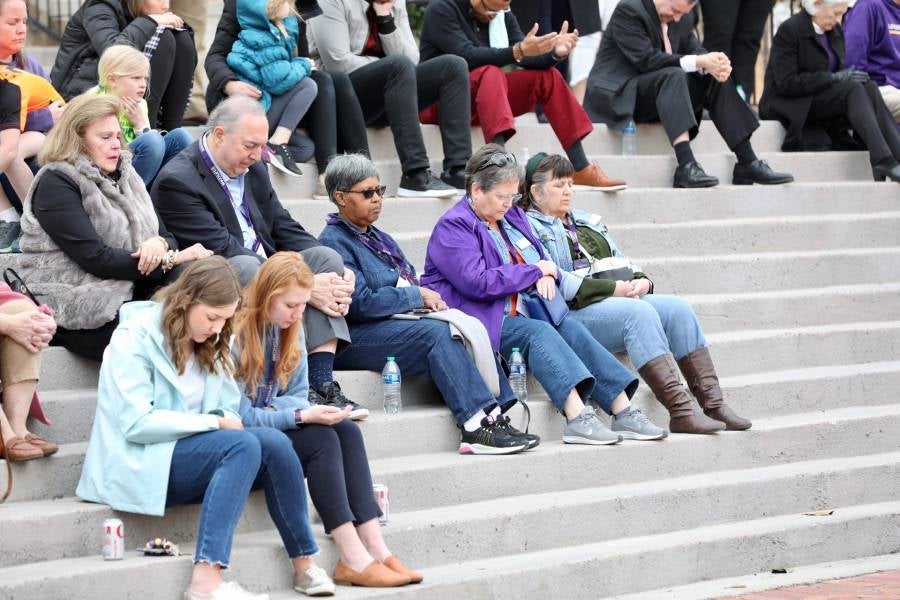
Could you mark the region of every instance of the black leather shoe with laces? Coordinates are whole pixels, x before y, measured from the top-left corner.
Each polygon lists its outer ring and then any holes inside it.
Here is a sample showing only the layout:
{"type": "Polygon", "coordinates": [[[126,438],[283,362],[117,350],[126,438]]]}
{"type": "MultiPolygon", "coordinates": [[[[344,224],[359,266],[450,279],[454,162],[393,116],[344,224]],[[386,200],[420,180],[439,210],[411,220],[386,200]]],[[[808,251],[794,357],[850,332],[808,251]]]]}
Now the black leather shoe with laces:
{"type": "Polygon", "coordinates": [[[679,165],[676,169],[673,180],[673,186],[676,188],[702,188],[713,187],[719,184],[718,178],[707,174],[699,164],[695,161],[690,161],[683,165],[679,165]]]}
{"type": "MultiPolygon", "coordinates": [[[[335,380],[324,384],[313,391],[321,397],[316,403],[322,405],[333,406],[342,409],[346,406],[351,406],[350,419],[356,421],[363,420],[369,416],[369,410],[363,406],[350,400],[343,394],[339,385],[335,380]]],[[[309,399],[312,400],[312,395],[309,399]]]]}
{"type": "Polygon", "coordinates": [[[791,174],[776,172],[763,160],[758,159],[748,164],[735,164],[733,172],[733,179],[732,183],[735,185],[750,185],[754,184],[769,185],[775,185],[789,183],[794,181],[794,177],[791,174]]]}

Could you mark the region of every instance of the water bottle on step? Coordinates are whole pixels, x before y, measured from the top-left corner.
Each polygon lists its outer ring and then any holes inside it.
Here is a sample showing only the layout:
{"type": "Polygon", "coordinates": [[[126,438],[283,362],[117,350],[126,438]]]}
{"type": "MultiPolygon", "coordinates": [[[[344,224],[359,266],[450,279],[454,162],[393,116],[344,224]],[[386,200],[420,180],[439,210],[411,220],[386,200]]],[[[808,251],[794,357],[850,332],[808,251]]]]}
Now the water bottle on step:
{"type": "Polygon", "coordinates": [[[523,404],[527,402],[527,375],[525,362],[519,348],[513,348],[509,361],[509,368],[510,372],[509,379],[510,386],[518,399],[523,404]]]}
{"type": "Polygon", "coordinates": [[[386,415],[395,415],[399,413],[402,407],[401,390],[401,373],[394,356],[389,356],[382,371],[382,375],[384,402],[384,411],[386,415]]]}
{"type": "Polygon", "coordinates": [[[634,121],[630,120],[622,132],[622,156],[632,156],[637,155],[637,149],[636,126],[634,121]]]}

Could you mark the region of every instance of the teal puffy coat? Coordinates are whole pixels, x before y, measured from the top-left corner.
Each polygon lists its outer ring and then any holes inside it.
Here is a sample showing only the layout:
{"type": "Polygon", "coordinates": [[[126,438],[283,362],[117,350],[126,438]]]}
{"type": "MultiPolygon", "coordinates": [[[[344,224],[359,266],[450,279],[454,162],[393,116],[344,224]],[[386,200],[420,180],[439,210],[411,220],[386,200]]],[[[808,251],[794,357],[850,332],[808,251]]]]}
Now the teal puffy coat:
{"type": "Polygon", "coordinates": [[[241,80],[258,88],[262,93],[260,101],[267,112],[270,108],[272,97],[284,94],[311,73],[312,63],[306,58],[293,56],[299,38],[299,25],[296,17],[290,16],[281,21],[288,35],[285,35],[266,15],[267,0],[237,0],[237,17],[241,30],[227,58],[227,63],[241,80]]]}

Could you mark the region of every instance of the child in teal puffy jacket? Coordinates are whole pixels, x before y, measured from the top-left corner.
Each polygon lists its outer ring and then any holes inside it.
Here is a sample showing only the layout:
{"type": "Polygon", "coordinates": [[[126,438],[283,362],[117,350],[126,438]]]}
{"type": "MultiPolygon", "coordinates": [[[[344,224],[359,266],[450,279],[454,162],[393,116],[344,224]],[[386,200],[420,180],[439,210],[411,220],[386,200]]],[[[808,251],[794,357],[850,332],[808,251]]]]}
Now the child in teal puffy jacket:
{"type": "Polygon", "coordinates": [[[314,147],[310,139],[295,130],[317,95],[317,86],[309,76],[313,68],[310,59],[296,56],[299,34],[299,27],[293,0],[237,0],[237,16],[241,30],[226,61],[241,80],[252,85],[261,91],[260,101],[266,110],[269,123],[269,144],[273,153],[270,164],[290,175],[301,176],[301,172],[296,163],[308,160],[313,155],[314,147]]]}

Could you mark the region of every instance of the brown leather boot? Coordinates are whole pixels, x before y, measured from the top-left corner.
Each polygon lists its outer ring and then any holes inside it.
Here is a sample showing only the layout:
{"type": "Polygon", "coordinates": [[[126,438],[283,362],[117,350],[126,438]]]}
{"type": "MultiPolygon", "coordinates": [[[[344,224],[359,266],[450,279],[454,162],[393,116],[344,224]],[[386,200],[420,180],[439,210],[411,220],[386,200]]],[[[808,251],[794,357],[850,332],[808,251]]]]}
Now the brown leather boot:
{"type": "Polygon", "coordinates": [[[728,430],[746,430],[752,427],[752,422],[748,419],[739,416],[724,402],[723,395],[711,356],[707,347],[700,347],[677,361],[689,388],[703,409],[706,415],[725,424],[728,430]]]}
{"type": "Polygon", "coordinates": [[[723,423],[708,417],[699,411],[695,410],[689,394],[682,384],[678,375],[674,358],[671,354],[665,354],[651,360],[639,369],[639,373],[658,399],[667,409],[670,415],[669,430],[674,433],[708,434],[715,433],[724,429],[723,423]]]}

